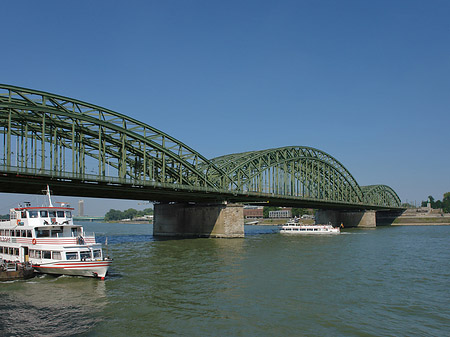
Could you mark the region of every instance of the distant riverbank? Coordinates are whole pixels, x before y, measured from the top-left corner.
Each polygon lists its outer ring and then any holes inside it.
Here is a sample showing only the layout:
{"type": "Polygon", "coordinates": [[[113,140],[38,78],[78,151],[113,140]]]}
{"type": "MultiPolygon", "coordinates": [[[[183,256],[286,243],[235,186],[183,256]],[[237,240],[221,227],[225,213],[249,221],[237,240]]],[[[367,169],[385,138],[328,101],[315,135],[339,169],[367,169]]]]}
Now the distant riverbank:
{"type": "MultiPolygon", "coordinates": [[[[423,216],[417,216],[415,217],[400,217],[395,220],[392,224],[392,226],[417,226],[450,225],[450,216],[439,216],[435,217],[423,216]]],[[[249,225],[254,225],[271,226],[282,225],[286,223],[288,219],[261,219],[250,221],[250,219],[247,219],[246,224],[249,225]],[[256,223],[251,223],[255,221],[259,221],[256,223]]],[[[307,224],[313,224],[315,220],[310,220],[302,219],[300,223],[307,224]]]]}
{"type": "MultiPolygon", "coordinates": [[[[284,225],[290,219],[246,219],[245,224],[248,225],[258,225],[269,226],[284,225]],[[258,222],[256,223],[252,223],[256,221],[258,222]]],[[[301,218],[300,223],[305,224],[314,224],[314,220],[308,219],[302,219],[301,218]]]]}
{"type": "Polygon", "coordinates": [[[401,216],[394,220],[395,221],[391,224],[394,226],[419,226],[442,225],[450,225],[450,217],[448,216],[437,216],[433,217],[427,216],[419,216],[411,217],[401,216]]]}
{"type": "MultiPolygon", "coordinates": [[[[450,217],[444,216],[446,217],[400,217],[395,220],[392,224],[392,226],[419,226],[446,225],[450,225],[450,217]]],[[[250,225],[273,226],[282,225],[286,223],[288,219],[263,219],[253,220],[247,219],[244,225],[250,225]]],[[[126,221],[120,220],[115,221],[104,221],[108,223],[133,224],[151,224],[152,222],[148,220],[130,220],[126,221]]],[[[314,220],[302,219],[300,223],[307,224],[314,224],[314,220]]]]}
{"type": "Polygon", "coordinates": [[[104,221],[104,222],[108,223],[112,223],[129,224],[151,224],[152,222],[148,220],[131,220],[127,221],[119,220],[116,220],[112,221],[104,221]]]}

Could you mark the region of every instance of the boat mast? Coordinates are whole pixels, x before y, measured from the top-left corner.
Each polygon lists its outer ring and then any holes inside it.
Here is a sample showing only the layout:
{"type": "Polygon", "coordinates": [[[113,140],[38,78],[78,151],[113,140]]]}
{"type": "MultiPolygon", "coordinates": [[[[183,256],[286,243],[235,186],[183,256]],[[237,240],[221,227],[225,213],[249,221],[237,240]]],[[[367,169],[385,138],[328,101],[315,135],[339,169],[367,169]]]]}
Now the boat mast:
{"type": "Polygon", "coordinates": [[[51,199],[50,188],[49,190],[49,185],[47,185],[47,189],[46,192],[48,197],[49,207],[53,207],[51,199]]]}

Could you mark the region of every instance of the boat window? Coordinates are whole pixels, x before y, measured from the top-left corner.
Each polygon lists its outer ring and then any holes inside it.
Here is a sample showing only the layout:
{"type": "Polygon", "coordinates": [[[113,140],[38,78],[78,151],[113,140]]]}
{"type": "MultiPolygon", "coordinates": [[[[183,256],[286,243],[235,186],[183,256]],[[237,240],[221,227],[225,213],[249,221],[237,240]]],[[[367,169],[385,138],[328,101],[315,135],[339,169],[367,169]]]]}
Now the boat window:
{"type": "Polygon", "coordinates": [[[50,231],[48,230],[36,230],[36,237],[50,237],[50,231]]]}
{"type": "Polygon", "coordinates": [[[51,251],[42,251],[42,258],[47,259],[51,259],[51,251]]]}
{"type": "Polygon", "coordinates": [[[64,218],[64,211],[57,211],[57,217],[62,218],[64,218]]]}
{"type": "Polygon", "coordinates": [[[3,253],[3,248],[4,247],[0,246],[0,253],[3,253]]]}
{"type": "Polygon", "coordinates": [[[93,257],[96,258],[101,258],[101,250],[94,250],[93,253],[93,257]]]}
{"type": "Polygon", "coordinates": [[[52,254],[52,258],[56,260],[61,260],[61,252],[57,251],[53,251],[52,254]]]}
{"type": "Polygon", "coordinates": [[[37,258],[41,258],[41,251],[37,250],[35,252],[35,257],[37,258]]]}
{"type": "Polygon", "coordinates": [[[78,258],[78,252],[66,252],[66,259],[69,260],[77,260],[78,258]]]}
{"type": "Polygon", "coordinates": [[[44,210],[41,210],[40,213],[40,217],[48,217],[48,212],[44,210]]]}
{"type": "Polygon", "coordinates": [[[56,217],[56,211],[49,211],[49,217],[56,217]]]}
{"type": "Polygon", "coordinates": [[[27,231],[26,230],[22,230],[21,233],[21,237],[26,237],[27,235],[27,231]]]}
{"type": "Polygon", "coordinates": [[[4,230],[2,229],[0,229],[0,236],[4,236],[4,230]]]}
{"type": "Polygon", "coordinates": [[[31,230],[27,230],[26,233],[27,231],[27,237],[32,237],[32,235],[31,230]]]}
{"type": "Polygon", "coordinates": [[[65,214],[66,212],[66,217],[69,218],[71,218],[72,217],[71,212],[72,211],[66,211],[65,214]]]}
{"type": "Polygon", "coordinates": [[[62,229],[53,229],[51,232],[51,237],[58,237],[58,235],[63,233],[62,229]]]}
{"type": "Polygon", "coordinates": [[[27,218],[27,216],[26,211],[22,211],[21,214],[21,218],[27,218]]]}
{"type": "Polygon", "coordinates": [[[15,212],[11,212],[10,215],[10,219],[16,219],[16,213],[15,212]]]}
{"type": "Polygon", "coordinates": [[[71,229],[72,233],[72,236],[77,236],[78,235],[78,231],[77,228],[73,228],[71,229]]]}
{"type": "Polygon", "coordinates": [[[80,254],[80,256],[82,260],[91,259],[91,252],[89,251],[81,251],[80,254]]]}
{"type": "Polygon", "coordinates": [[[15,236],[17,237],[21,237],[21,232],[20,234],[21,231],[20,230],[16,230],[15,232],[15,236]]]}
{"type": "Polygon", "coordinates": [[[9,230],[5,230],[5,234],[3,235],[7,236],[10,236],[10,231],[9,230]]]}
{"type": "Polygon", "coordinates": [[[29,211],[28,213],[30,218],[36,218],[40,217],[38,215],[38,211],[29,211]]]}
{"type": "Polygon", "coordinates": [[[29,256],[30,258],[34,258],[35,256],[35,251],[33,250],[29,250],[29,256]]]}

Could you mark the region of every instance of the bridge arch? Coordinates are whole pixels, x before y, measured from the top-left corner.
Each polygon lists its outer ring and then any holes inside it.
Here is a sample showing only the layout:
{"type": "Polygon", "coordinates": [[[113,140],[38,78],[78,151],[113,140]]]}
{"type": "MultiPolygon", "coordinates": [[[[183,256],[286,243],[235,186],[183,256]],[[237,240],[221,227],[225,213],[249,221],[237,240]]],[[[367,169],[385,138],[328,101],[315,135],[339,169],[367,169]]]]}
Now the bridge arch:
{"type": "MultiPolygon", "coordinates": [[[[293,146],[227,155],[208,160],[196,151],[169,135],[135,119],[102,107],[74,99],[41,91],[0,84],[0,141],[3,145],[0,149],[0,171],[3,175],[3,183],[13,176],[26,175],[20,186],[25,186],[36,177],[54,180],[75,182],[82,194],[82,189],[89,185],[94,189],[100,189],[97,184],[113,184],[127,190],[127,198],[136,198],[137,189],[141,190],[139,199],[153,195],[156,200],[175,201],[173,200],[190,201],[192,196],[198,200],[231,200],[235,202],[262,200],[269,194],[277,201],[286,197],[294,203],[303,199],[315,205],[330,205],[352,207],[400,207],[400,199],[390,187],[383,185],[360,187],[348,170],[338,161],[329,154],[311,147],[293,146]],[[143,188],[149,186],[153,194],[143,188]],[[255,199],[248,200],[249,194],[255,199]]],[[[108,186],[96,195],[105,196],[108,186]]]]}
{"type": "Polygon", "coordinates": [[[392,207],[396,208],[397,207],[401,207],[401,201],[396,192],[390,187],[386,185],[370,185],[368,186],[362,186],[361,188],[364,194],[364,202],[367,204],[381,206],[392,207]]]}
{"type": "Polygon", "coordinates": [[[227,177],[204,157],[183,143],[163,132],[127,116],[92,104],[50,93],[0,84],[0,132],[3,136],[4,149],[0,161],[7,168],[16,167],[33,172],[46,172],[52,175],[68,175],[81,179],[92,172],[99,177],[114,176],[120,179],[153,181],[158,183],[212,188],[217,190],[225,184],[229,185],[229,181],[220,181],[227,177]]]}
{"type": "Polygon", "coordinates": [[[239,190],[301,197],[342,202],[362,203],[364,199],[363,193],[355,179],[343,165],[329,154],[311,147],[292,146],[259,151],[240,153],[218,157],[211,160],[220,170],[224,171],[239,190]]]}

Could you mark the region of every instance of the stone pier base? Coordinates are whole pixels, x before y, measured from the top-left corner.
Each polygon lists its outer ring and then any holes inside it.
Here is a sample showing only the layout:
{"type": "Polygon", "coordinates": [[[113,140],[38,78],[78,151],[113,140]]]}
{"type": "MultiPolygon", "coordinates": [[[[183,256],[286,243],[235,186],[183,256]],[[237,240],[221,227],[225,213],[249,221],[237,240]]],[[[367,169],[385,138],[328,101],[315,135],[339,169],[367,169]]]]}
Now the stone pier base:
{"type": "Polygon", "coordinates": [[[243,204],[227,204],[223,203],[207,204],[174,203],[172,204],[155,204],[154,209],[154,215],[153,236],[200,237],[231,238],[244,237],[244,227],[243,204]]]}
{"type": "Polygon", "coordinates": [[[325,224],[330,223],[335,227],[339,226],[343,224],[345,228],[353,227],[364,228],[372,228],[376,227],[376,212],[371,210],[363,211],[343,211],[323,210],[319,210],[316,214],[316,223],[321,224],[325,224]]]}

